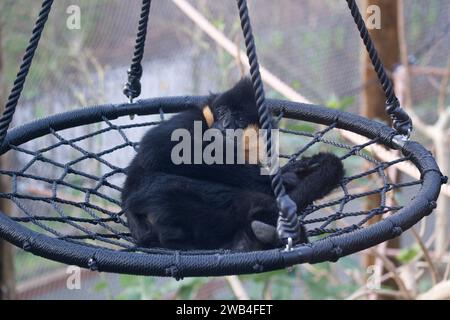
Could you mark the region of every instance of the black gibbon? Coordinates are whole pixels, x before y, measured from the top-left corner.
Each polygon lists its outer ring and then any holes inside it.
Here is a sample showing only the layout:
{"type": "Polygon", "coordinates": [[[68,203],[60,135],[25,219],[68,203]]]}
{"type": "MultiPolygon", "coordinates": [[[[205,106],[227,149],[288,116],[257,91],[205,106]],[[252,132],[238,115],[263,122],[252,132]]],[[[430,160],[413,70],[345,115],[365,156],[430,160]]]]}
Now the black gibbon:
{"type": "MultiPolygon", "coordinates": [[[[203,132],[210,128],[217,128],[221,134],[214,139],[230,140],[225,135],[227,129],[239,129],[258,128],[258,117],[253,88],[250,80],[246,77],[228,91],[221,94],[211,94],[205,106],[180,113],[147,132],[140,143],[137,155],[127,169],[127,175],[122,194],[122,203],[132,236],[140,246],[187,250],[194,249],[215,249],[252,250],[272,248],[280,245],[277,239],[275,228],[279,211],[272,190],[269,176],[261,174],[261,166],[257,163],[236,163],[232,164],[183,162],[178,164],[174,164],[172,151],[179,141],[173,141],[172,133],[178,128],[190,133],[191,146],[200,145],[202,150],[211,142],[197,141],[194,131],[195,123],[200,124],[203,132]]],[[[344,173],[342,162],[335,156],[328,153],[320,153],[313,156],[290,162],[281,168],[284,185],[288,194],[297,205],[299,212],[314,201],[326,195],[337,186],[344,173]]],[[[244,143],[245,152],[248,152],[249,145],[244,143]]],[[[193,155],[187,157],[192,161],[193,155]]]]}

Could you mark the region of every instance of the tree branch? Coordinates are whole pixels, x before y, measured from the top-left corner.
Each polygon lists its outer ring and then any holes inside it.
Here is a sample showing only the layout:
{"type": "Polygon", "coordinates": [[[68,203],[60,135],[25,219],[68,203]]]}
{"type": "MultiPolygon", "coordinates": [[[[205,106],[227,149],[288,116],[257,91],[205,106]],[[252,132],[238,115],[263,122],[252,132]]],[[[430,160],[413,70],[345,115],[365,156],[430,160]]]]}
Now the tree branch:
{"type": "Polygon", "coordinates": [[[230,276],[226,276],[225,278],[232,290],[238,300],[250,300],[249,296],[244,287],[238,276],[234,275],[230,276]]]}
{"type": "Polygon", "coordinates": [[[422,294],[417,297],[418,300],[445,300],[450,299],[450,281],[446,281],[440,283],[433,287],[428,291],[422,294]]]}
{"type": "Polygon", "coordinates": [[[445,108],[445,106],[447,95],[447,90],[449,82],[450,74],[450,54],[448,57],[446,72],[444,76],[442,77],[439,91],[438,104],[438,108],[439,112],[443,112],[445,108]]]}
{"type": "MultiPolygon", "coordinates": [[[[246,68],[249,68],[247,55],[241,50],[220,31],[213,25],[197,10],[188,2],[185,0],[171,0],[175,5],[201,29],[210,37],[226,50],[230,55],[236,58],[240,54],[240,60],[245,63],[246,68]]],[[[310,103],[310,101],[301,95],[265,68],[260,65],[261,76],[264,81],[271,87],[285,96],[290,97],[291,100],[304,103],[310,103]]]]}
{"type": "Polygon", "coordinates": [[[432,279],[433,285],[437,285],[437,271],[435,266],[430,256],[429,251],[425,244],[423,242],[420,236],[416,231],[414,227],[410,229],[412,233],[420,247],[423,253],[423,255],[427,263],[428,263],[432,279]]]}

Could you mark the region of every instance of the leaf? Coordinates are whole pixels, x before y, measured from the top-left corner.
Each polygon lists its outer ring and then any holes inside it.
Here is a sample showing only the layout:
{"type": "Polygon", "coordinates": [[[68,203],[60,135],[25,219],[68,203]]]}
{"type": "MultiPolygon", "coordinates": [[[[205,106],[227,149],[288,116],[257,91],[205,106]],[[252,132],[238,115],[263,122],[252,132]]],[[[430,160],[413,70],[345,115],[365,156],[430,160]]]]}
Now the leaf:
{"type": "Polygon", "coordinates": [[[138,288],[129,288],[117,296],[116,297],[117,300],[141,300],[142,298],[141,290],[138,288]]]}
{"type": "Polygon", "coordinates": [[[301,88],[301,84],[299,80],[293,80],[291,83],[291,87],[295,90],[300,90],[301,88]]]}
{"type": "Polygon", "coordinates": [[[341,98],[339,98],[335,95],[333,94],[328,100],[326,103],[326,106],[333,109],[344,110],[354,102],[354,98],[353,96],[349,96],[341,98]]]}
{"type": "Polygon", "coordinates": [[[417,244],[407,248],[401,249],[396,258],[401,262],[404,263],[408,263],[412,261],[417,255],[420,251],[421,250],[419,245],[417,244]]]}
{"type": "Polygon", "coordinates": [[[100,292],[106,290],[108,286],[108,282],[104,280],[101,280],[99,281],[94,285],[93,290],[96,292],[100,292]]]}
{"type": "Polygon", "coordinates": [[[310,123],[297,121],[290,121],[286,123],[286,128],[290,130],[292,130],[310,133],[314,133],[316,130],[316,126],[310,123]]]}
{"type": "Polygon", "coordinates": [[[119,278],[119,283],[121,287],[127,289],[125,288],[137,286],[139,285],[139,279],[137,276],[127,275],[120,275],[119,278]]]}
{"type": "Polygon", "coordinates": [[[221,31],[224,31],[225,27],[225,22],[221,19],[216,19],[212,21],[212,23],[215,27],[221,31]]]}
{"type": "Polygon", "coordinates": [[[194,298],[203,285],[210,281],[211,281],[211,279],[205,278],[189,278],[180,282],[180,286],[177,292],[177,296],[182,299],[190,299],[194,298]]]}

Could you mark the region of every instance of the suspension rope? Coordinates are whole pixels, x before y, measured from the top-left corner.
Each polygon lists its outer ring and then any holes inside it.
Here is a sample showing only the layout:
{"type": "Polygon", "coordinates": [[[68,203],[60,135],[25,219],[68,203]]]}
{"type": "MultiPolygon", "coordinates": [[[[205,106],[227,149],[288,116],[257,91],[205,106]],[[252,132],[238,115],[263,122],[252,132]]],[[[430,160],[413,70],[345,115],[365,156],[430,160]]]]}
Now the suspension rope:
{"type": "MultiPolygon", "coordinates": [[[[259,122],[263,130],[264,140],[266,142],[267,154],[271,167],[274,163],[274,158],[278,156],[274,150],[275,146],[272,142],[272,135],[271,131],[272,127],[272,115],[266,104],[263,83],[261,78],[255,44],[246,0],[237,0],[242,29],[245,41],[250,67],[250,73],[255,95],[256,103],[258,108],[259,122]]],[[[297,206],[286,193],[279,168],[279,165],[271,173],[271,184],[280,210],[277,227],[279,239],[289,245],[298,242],[305,234],[300,225],[297,216],[297,206]]]]}
{"type": "Polygon", "coordinates": [[[5,106],[3,114],[0,120],[0,146],[2,145],[6,136],[9,127],[11,123],[20,97],[33,60],[34,55],[39,43],[43,29],[50,13],[53,0],[44,0],[43,2],[30,39],[23,58],[18,72],[9,96],[5,106]]]}
{"type": "Polygon", "coordinates": [[[127,72],[128,76],[128,80],[125,84],[123,90],[124,95],[128,97],[131,103],[133,99],[139,96],[141,92],[141,79],[143,71],[141,63],[143,58],[145,46],[147,31],[148,22],[151,4],[151,0],[143,0],[136,38],[134,52],[131,65],[127,72]]]}
{"type": "Polygon", "coordinates": [[[393,121],[393,126],[398,133],[408,138],[413,128],[411,119],[401,106],[396,96],[393,88],[393,84],[390,78],[388,77],[384,67],[378,55],[377,51],[366,27],[355,0],[346,0],[349,8],[359,31],[360,36],[363,41],[373,66],[387,98],[386,105],[386,111],[393,121]]]}

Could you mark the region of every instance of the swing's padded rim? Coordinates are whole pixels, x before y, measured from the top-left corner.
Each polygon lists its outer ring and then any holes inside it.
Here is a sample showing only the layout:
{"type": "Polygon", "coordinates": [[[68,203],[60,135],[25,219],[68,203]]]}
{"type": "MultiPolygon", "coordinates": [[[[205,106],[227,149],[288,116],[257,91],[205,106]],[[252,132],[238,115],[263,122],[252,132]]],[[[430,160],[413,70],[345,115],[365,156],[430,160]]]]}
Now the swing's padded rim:
{"type": "MultiPolygon", "coordinates": [[[[436,163],[430,152],[417,142],[408,141],[401,150],[405,156],[410,156],[412,161],[420,171],[423,182],[418,194],[402,209],[395,214],[368,227],[345,234],[320,240],[311,244],[295,246],[291,251],[276,249],[252,252],[209,253],[200,255],[177,251],[154,254],[120,251],[81,245],[43,235],[32,230],[0,213],[0,236],[11,243],[36,255],[67,264],[107,272],[154,276],[171,276],[177,278],[193,276],[218,276],[234,274],[244,274],[271,271],[303,263],[317,263],[327,261],[336,261],[341,257],[363,250],[398,236],[433,211],[440,191],[442,176],[436,163]]],[[[207,96],[186,96],[182,97],[168,97],[140,100],[131,104],[111,104],[88,107],[47,117],[15,128],[9,131],[0,150],[0,156],[10,149],[10,145],[18,145],[50,133],[51,129],[58,131],[69,128],[100,122],[105,118],[110,120],[129,115],[145,115],[158,114],[161,110],[165,113],[176,113],[205,103],[207,96]]],[[[328,125],[337,122],[337,127],[357,133],[370,139],[378,137],[382,143],[389,147],[395,148],[391,141],[396,132],[391,128],[381,123],[349,113],[320,106],[272,99],[265,101],[275,114],[283,110],[285,118],[308,121],[328,125]]]]}

